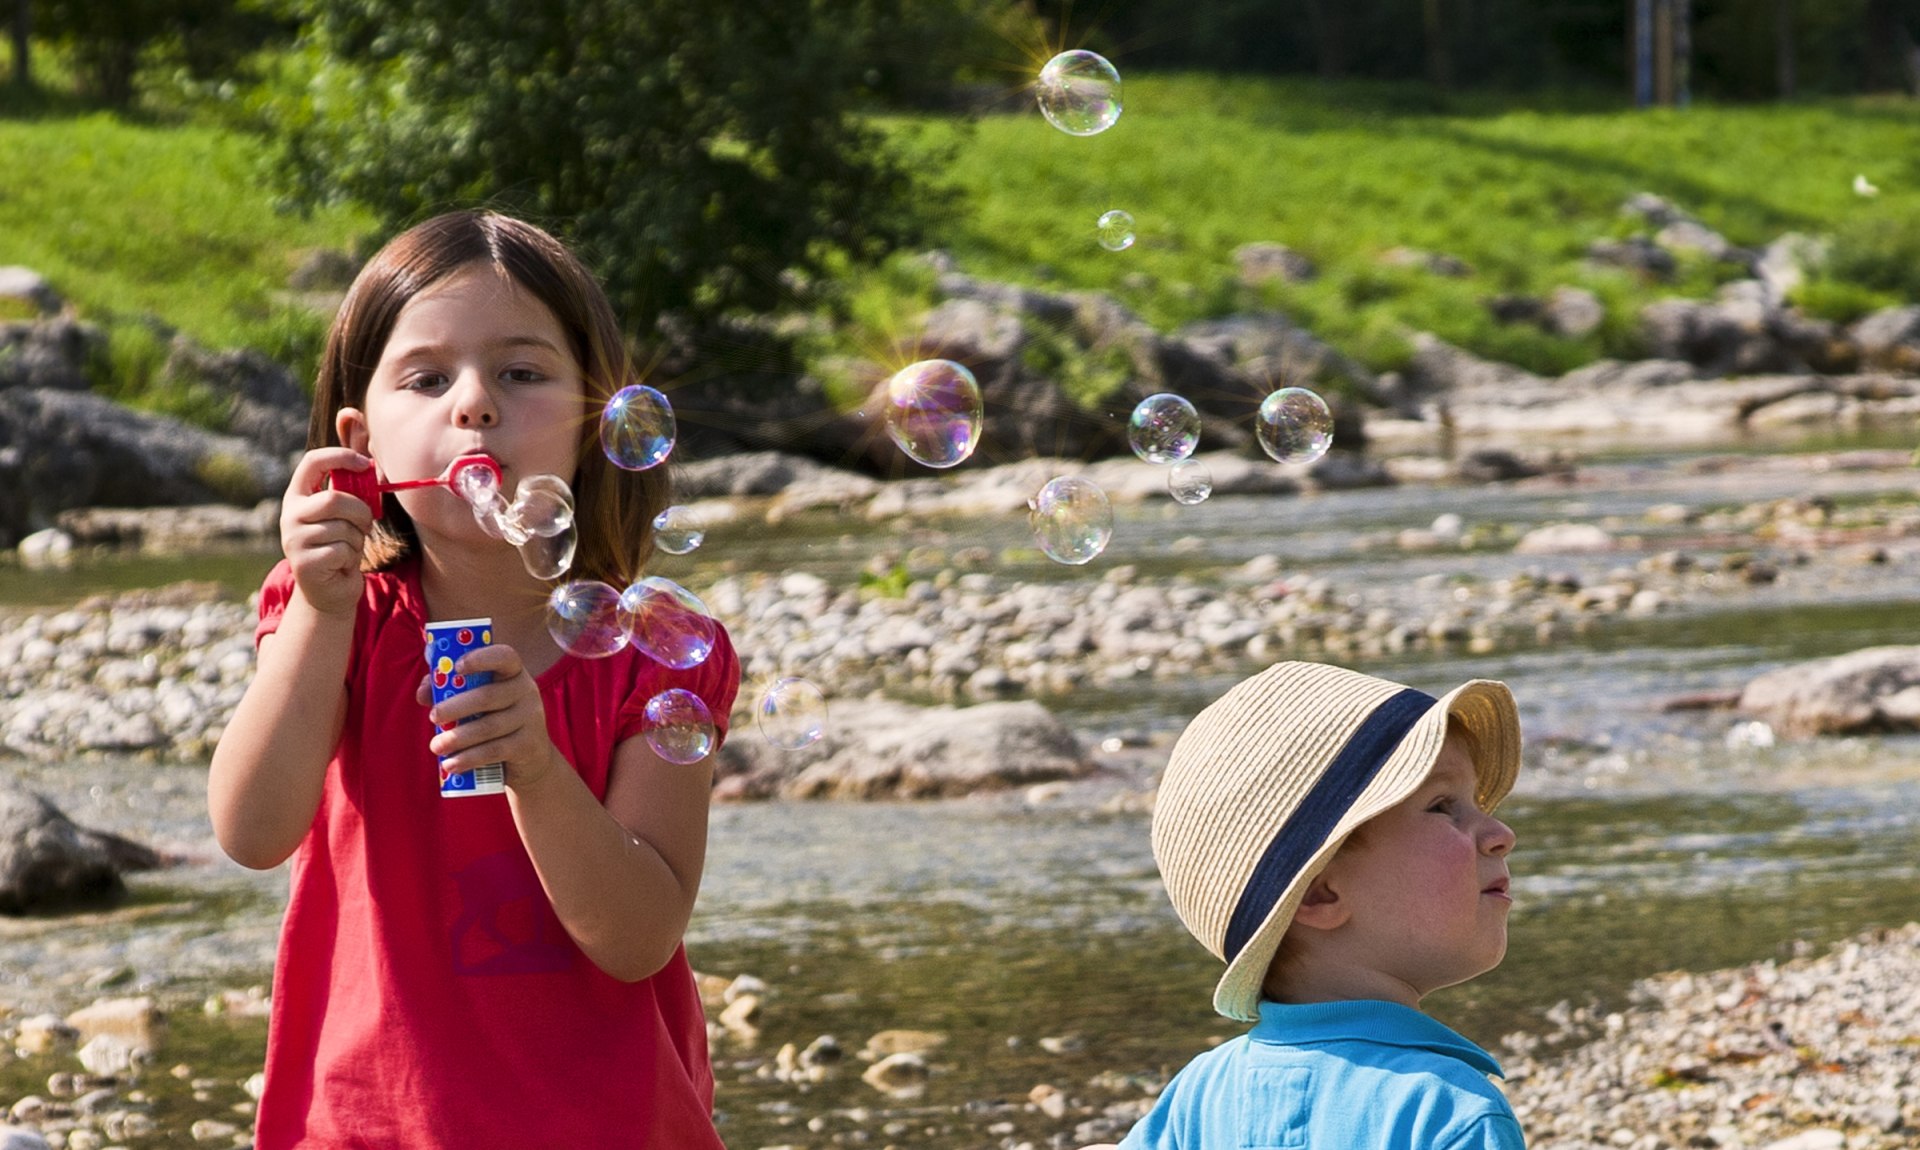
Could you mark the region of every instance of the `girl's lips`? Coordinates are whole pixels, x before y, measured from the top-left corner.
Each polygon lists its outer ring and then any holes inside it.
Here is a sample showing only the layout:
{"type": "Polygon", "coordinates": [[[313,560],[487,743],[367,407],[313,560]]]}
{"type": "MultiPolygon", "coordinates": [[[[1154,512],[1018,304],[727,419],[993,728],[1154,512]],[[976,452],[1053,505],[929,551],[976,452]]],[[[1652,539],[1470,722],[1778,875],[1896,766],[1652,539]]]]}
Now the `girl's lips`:
{"type": "Polygon", "coordinates": [[[1482,894],[1499,897],[1511,901],[1510,890],[1510,879],[1503,877],[1490,884],[1482,890],[1482,894]]]}

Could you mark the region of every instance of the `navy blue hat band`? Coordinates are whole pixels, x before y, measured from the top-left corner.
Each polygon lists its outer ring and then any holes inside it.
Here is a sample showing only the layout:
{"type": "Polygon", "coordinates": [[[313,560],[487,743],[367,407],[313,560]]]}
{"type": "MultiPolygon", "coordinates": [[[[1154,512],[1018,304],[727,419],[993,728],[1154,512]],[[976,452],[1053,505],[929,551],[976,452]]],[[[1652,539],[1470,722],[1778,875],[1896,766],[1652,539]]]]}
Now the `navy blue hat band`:
{"type": "Polygon", "coordinates": [[[1234,961],[1302,869],[1323,844],[1418,720],[1439,701],[1422,691],[1407,687],[1384,701],[1368,715],[1277,832],[1251,874],[1228,924],[1224,941],[1224,958],[1230,963],[1234,961]]]}

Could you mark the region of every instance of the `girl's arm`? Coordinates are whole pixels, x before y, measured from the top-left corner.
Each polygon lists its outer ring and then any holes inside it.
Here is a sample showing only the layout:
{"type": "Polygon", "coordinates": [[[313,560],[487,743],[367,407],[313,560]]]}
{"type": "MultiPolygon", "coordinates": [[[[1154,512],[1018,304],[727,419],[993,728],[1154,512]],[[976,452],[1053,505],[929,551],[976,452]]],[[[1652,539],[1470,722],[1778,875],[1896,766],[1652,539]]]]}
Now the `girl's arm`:
{"type": "Polygon", "coordinates": [[[325,472],[338,468],[365,469],[368,459],[341,447],[309,451],[295,469],[282,505],[281,537],[295,585],[277,630],[261,639],[255,675],[215,750],[209,774],[209,813],[218,841],[229,856],[249,868],[268,869],[287,859],[311,827],[321,796],[327,766],[343,725],[346,702],[345,684],[356,614],[365,581],[358,568],[372,510],[351,495],[325,489],[325,472]]]}
{"type": "MultiPolygon", "coordinates": [[[[551,904],[571,938],[605,973],[628,982],[643,979],[663,968],[678,947],[692,911],[704,864],[711,765],[707,762],[684,766],[665,763],[637,736],[616,745],[604,807],[559,752],[547,734],[544,707],[536,683],[513,648],[497,644],[467,653],[455,666],[464,673],[491,672],[491,681],[435,704],[429,718],[440,729],[429,745],[450,772],[501,762],[515,823],[551,904]]],[[[425,679],[417,696],[423,704],[431,702],[425,679]]]]}
{"type": "Polygon", "coordinates": [[[628,982],[647,978],[665,966],[679,946],[691,916],[704,865],[711,772],[710,764],[676,765],[663,762],[640,737],[632,737],[616,746],[605,807],[596,800],[576,772],[554,751],[555,766],[530,784],[510,787],[510,801],[520,833],[555,912],[576,943],[605,973],[628,982]]]}

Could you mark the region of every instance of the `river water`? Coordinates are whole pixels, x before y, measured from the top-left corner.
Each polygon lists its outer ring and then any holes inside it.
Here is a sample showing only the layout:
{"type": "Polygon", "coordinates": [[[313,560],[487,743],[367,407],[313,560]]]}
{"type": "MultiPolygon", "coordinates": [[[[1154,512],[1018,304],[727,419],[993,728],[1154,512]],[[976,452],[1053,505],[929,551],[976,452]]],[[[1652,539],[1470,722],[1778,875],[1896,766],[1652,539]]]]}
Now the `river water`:
{"type": "MultiPolygon", "coordinates": [[[[1170,736],[1238,673],[1053,702],[1089,743],[1125,743],[1101,778],[1062,789],[925,804],[758,804],[715,808],[708,871],[687,948],[698,970],[766,982],[757,1042],[724,1037],[715,1046],[722,1128],[730,1146],[1047,1144],[1085,1115],[1052,1120],[1023,1103],[1040,1082],[1098,1100],[1165,1074],[1234,1028],[1208,1012],[1215,963],[1179,927],[1158,885],[1138,803],[1170,736]],[[833,1034],[849,1053],[887,1027],[945,1033],[923,1095],[891,1099],[859,1081],[859,1065],[804,1089],[766,1075],[779,1046],[833,1034]]],[[[1897,561],[1874,576],[1811,589],[1794,582],[1644,621],[1616,621],[1545,648],[1403,659],[1367,668],[1433,690],[1478,675],[1514,685],[1530,746],[1520,786],[1501,813],[1518,831],[1510,956],[1497,972],[1429,1000],[1434,1013],[1490,1047],[1511,1030],[1539,1028],[1555,1003],[1620,1005],[1634,978],[1674,968],[1709,969],[1795,953],[1861,930],[1920,918],[1920,740],[1873,736],[1755,747],[1729,738],[1726,713],[1661,710],[1672,695],[1730,689],[1783,662],[1910,638],[1920,613],[1912,572],[1897,561]]],[[[1356,492],[1293,500],[1218,499],[1175,516],[1158,506],[1123,509],[1109,561],[1188,569],[1230,565],[1267,552],[1344,585],[1436,575],[1492,578],[1539,563],[1503,550],[1406,556],[1367,542],[1451,510],[1469,520],[1522,526],[1568,518],[1640,523],[1647,507],[1675,501],[1701,507],[1820,493],[1840,501],[1903,498],[1912,472],[1785,467],[1724,475],[1667,461],[1622,461],[1582,486],[1356,492]]],[[[95,918],[0,924],[0,1001],[22,1008],[90,995],[85,981],[131,971],[131,985],[194,993],[266,980],[284,876],[251,874],[219,859],[204,826],[201,766],[103,762],[31,765],[8,760],[0,769],[31,780],[82,822],[127,831],[198,857],[201,863],[138,879],[130,907],[95,918]]],[[[818,524],[774,531],[713,532],[702,551],[661,568],[694,586],[719,571],[799,567],[838,580],[854,574],[879,550],[988,545],[1019,567],[1018,526],[933,524],[908,531],[818,524]]],[[[182,1011],[165,1058],[237,1080],[257,1068],[265,1032],[259,1020],[207,1020],[182,1011]]],[[[99,561],[51,586],[40,576],[0,571],[0,603],[59,602],[84,589],[156,580],[153,568],[99,561]]],[[[191,570],[248,589],[266,561],[240,555],[191,570]]],[[[0,1066],[0,1100],[46,1074],[33,1060],[0,1066]]],[[[1675,534],[1647,528],[1642,551],[1676,545],[1675,534]]],[[[191,1099],[158,1097],[159,1113],[194,1114],[191,1099]]],[[[1023,577],[1093,577],[1036,563],[1023,577]]],[[[1630,565],[1633,549],[1594,562],[1630,565]]]]}

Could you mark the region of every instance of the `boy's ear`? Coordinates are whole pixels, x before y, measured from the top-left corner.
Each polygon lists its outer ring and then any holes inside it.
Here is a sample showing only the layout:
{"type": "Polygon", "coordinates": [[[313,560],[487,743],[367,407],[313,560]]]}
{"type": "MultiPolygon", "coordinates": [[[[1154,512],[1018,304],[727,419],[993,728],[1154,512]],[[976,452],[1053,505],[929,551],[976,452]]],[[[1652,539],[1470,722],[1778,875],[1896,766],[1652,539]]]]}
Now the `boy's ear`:
{"type": "Polygon", "coordinates": [[[351,407],[342,407],[336,415],[336,432],[343,446],[366,455],[369,439],[366,417],[361,410],[351,407]]]}
{"type": "Polygon", "coordinates": [[[1324,871],[1312,880],[1293,918],[1295,924],[1318,930],[1332,930],[1342,925],[1350,918],[1351,907],[1342,897],[1324,871]]]}

